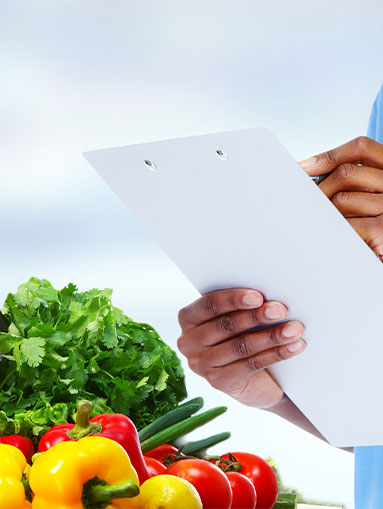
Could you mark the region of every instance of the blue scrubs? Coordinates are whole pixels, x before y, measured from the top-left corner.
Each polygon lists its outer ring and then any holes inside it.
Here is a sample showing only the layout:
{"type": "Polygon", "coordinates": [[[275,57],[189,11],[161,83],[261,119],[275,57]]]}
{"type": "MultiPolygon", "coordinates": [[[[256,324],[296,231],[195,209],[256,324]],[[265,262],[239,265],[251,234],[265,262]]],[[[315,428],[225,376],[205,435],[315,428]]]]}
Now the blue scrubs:
{"type": "MultiPolygon", "coordinates": [[[[357,447],[354,449],[355,459],[355,509],[383,509],[383,446],[375,446],[373,447],[357,447]]],[[[374,103],[368,129],[368,136],[383,144],[383,86],[374,103]]]]}

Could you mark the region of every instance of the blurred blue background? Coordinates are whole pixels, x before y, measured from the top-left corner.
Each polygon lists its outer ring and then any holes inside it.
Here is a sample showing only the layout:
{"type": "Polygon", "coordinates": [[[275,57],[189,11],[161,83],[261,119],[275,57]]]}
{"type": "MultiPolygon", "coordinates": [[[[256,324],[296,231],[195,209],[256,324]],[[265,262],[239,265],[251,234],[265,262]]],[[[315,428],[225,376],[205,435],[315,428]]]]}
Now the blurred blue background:
{"type": "MultiPolygon", "coordinates": [[[[48,278],[58,288],[71,281],[81,288],[114,287],[114,303],[138,321],[150,322],[174,348],[179,334],[177,311],[198,296],[196,291],[82,158],[84,150],[265,125],[269,126],[298,160],[332,147],[366,132],[371,105],[382,81],[383,7],[380,1],[285,1],[211,0],[179,1],[79,0],[53,1],[1,0],[0,5],[0,133],[1,197],[0,300],[32,275],[48,278]]],[[[184,362],[190,395],[204,395],[208,405],[229,404],[229,412],[206,428],[206,432],[232,430],[232,439],[222,449],[247,450],[274,457],[286,485],[299,488],[307,497],[342,503],[352,508],[353,456],[327,445],[274,416],[252,408],[246,408],[210,388],[206,382],[189,371],[184,362]]]]}

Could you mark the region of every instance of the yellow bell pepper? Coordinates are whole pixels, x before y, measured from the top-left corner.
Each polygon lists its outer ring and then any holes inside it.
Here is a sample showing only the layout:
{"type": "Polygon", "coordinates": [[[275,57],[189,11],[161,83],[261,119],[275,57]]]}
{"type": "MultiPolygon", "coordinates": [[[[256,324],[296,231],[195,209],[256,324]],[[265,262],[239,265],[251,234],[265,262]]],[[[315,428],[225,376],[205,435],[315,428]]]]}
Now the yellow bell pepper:
{"type": "Polygon", "coordinates": [[[24,471],[27,463],[26,459],[21,451],[12,445],[0,444],[0,509],[25,509],[31,507],[30,503],[25,498],[25,492],[22,480],[23,471],[24,471]]]}
{"type": "Polygon", "coordinates": [[[39,456],[33,464],[29,476],[29,482],[34,496],[32,504],[32,509],[82,509],[86,507],[99,507],[125,509],[138,508],[139,483],[137,474],[130,462],[129,457],[121,445],[110,439],[98,436],[89,436],[76,441],[67,441],[56,444],[39,456]],[[95,478],[105,483],[89,487],[89,482],[95,478]]]}

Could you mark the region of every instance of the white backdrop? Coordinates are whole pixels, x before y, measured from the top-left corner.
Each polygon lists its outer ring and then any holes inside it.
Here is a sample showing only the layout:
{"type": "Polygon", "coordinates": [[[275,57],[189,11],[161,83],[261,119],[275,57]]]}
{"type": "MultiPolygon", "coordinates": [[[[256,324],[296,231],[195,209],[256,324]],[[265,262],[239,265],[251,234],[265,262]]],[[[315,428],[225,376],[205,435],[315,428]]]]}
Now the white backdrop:
{"type": "MultiPolygon", "coordinates": [[[[84,289],[95,286],[115,288],[114,303],[135,319],[151,323],[174,348],[178,334],[177,310],[199,295],[86,163],[80,152],[90,149],[262,125],[270,126],[298,160],[365,133],[372,102],[383,79],[381,60],[383,42],[381,2],[366,1],[225,1],[221,0],[169,1],[92,0],[42,1],[0,0],[0,209],[1,217],[0,274],[0,300],[32,275],[49,278],[58,288],[71,280],[84,289]]],[[[352,508],[353,455],[333,448],[274,416],[255,409],[243,407],[210,388],[206,382],[189,371],[185,365],[189,395],[203,395],[208,405],[229,404],[228,413],[204,429],[204,433],[231,430],[232,438],[223,449],[249,450],[274,457],[286,485],[300,488],[307,497],[342,503],[352,508]]]]}

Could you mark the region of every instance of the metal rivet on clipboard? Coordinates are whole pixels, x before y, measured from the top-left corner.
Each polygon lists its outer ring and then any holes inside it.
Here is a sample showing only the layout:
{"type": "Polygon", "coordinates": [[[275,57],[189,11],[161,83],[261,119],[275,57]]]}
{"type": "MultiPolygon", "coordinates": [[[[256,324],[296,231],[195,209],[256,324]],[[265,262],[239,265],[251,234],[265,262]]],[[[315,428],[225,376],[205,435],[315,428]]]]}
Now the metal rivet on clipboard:
{"type": "Polygon", "coordinates": [[[156,170],[156,166],[152,161],[148,160],[144,160],[144,163],[147,168],[152,171],[155,171],[156,170]]]}
{"type": "Polygon", "coordinates": [[[217,156],[221,159],[225,161],[227,161],[229,157],[228,153],[220,149],[217,149],[215,152],[217,156]]]}

